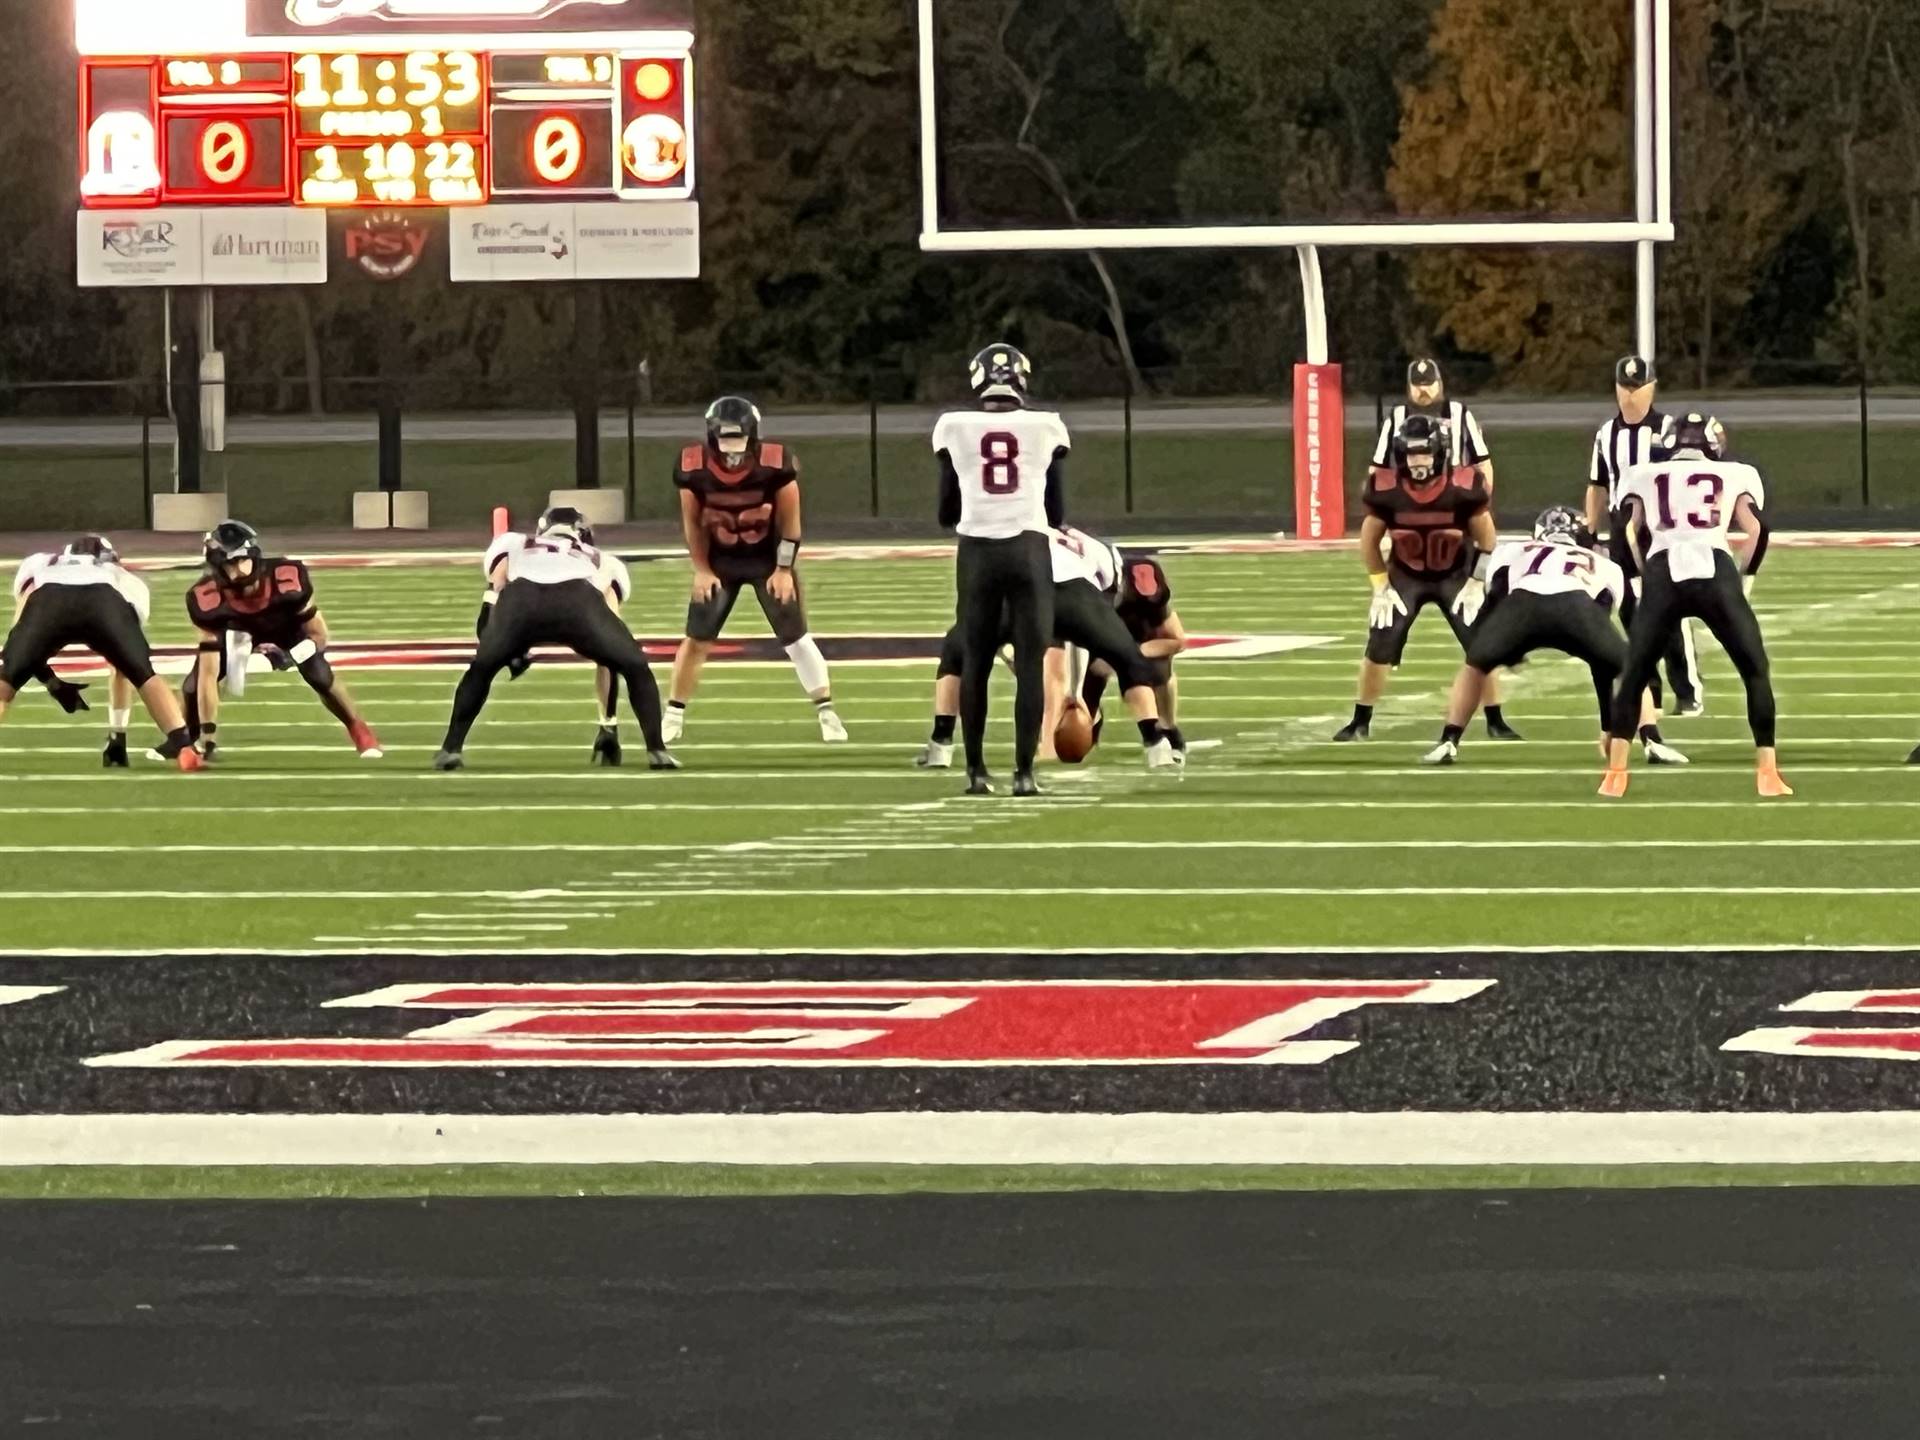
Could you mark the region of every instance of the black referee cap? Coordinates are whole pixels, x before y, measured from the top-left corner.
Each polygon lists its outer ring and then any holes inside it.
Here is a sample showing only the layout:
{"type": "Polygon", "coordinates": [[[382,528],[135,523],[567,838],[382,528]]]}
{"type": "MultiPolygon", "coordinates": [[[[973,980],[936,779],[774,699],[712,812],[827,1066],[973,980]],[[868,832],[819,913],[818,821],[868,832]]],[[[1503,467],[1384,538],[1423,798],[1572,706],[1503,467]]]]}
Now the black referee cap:
{"type": "Polygon", "coordinates": [[[1409,387],[1441,384],[1442,380],[1440,368],[1435,360],[1429,357],[1420,357],[1410,363],[1407,374],[1407,383],[1409,387]]]}
{"type": "Polygon", "coordinates": [[[1655,382],[1656,376],[1654,362],[1637,355],[1627,355],[1617,361],[1614,372],[1616,384],[1627,389],[1637,389],[1655,382]]]}

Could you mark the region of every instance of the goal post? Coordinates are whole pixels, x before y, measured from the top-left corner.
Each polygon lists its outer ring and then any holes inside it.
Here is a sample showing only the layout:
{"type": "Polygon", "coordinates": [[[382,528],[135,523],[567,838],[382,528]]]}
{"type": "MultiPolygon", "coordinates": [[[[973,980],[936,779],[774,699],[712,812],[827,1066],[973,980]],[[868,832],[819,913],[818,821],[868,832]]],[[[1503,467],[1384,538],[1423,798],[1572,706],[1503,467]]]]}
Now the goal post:
{"type": "Polygon", "coordinates": [[[939,193],[938,75],[935,0],[917,0],[917,24],[922,204],[921,249],[932,254],[1028,253],[1190,249],[1294,249],[1299,260],[1303,297],[1305,361],[1295,366],[1293,408],[1297,534],[1311,538],[1340,538],[1344,533],[1344,405],[1340,366],[1332,360],[1319,248],[1328,247],[1372,248],[1585,245],[1633,245],[1635,256],[1634,349],[1641,355],[1657,359],[1657,245],[1673,241],[1670,79],[1671,0],[1629,0],[1633,8],[1633,219],[1600,221],[1530,217],[1507,220],[1398,220],[1237,225],[1065,226],[1011,229],[949,229],[941,224],[939,193]]]}

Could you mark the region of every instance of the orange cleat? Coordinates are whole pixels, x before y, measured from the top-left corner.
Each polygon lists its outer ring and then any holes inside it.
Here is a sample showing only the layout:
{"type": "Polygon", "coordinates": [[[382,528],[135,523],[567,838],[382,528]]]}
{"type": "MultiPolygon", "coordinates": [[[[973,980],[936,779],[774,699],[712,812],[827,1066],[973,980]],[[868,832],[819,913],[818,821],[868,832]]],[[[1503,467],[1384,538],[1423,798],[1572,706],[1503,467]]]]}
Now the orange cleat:
{"type": "Polygon", "coordinates": [[[1758,794],[1764,798],[1790,797],[1795,793],[1787,784],[1776,768],[1768,767],[1757,771],[1756,777],[1758,794]]]}
{"type": "Polygon", "coordinates": [[[206,760],[194,747],[188,746],[179,752],[176,758],[177,767],[184,773],[196,773],[206,768],[206,760]]]}
{"type": "Polygon", "coordinates": [[[1610,767],[1605,773],[1598,794],[1610,798],[1621,798],[1627,793],[1629,773],[1624,767],[1618,768],[1610,767]]]}
{"type": "Polygon", "coordinates": [[[377,737],[369,725],[362,721],[350,726],[350,735],[360,757],[366,759],[383,759],[383,752],[377,737]]]}

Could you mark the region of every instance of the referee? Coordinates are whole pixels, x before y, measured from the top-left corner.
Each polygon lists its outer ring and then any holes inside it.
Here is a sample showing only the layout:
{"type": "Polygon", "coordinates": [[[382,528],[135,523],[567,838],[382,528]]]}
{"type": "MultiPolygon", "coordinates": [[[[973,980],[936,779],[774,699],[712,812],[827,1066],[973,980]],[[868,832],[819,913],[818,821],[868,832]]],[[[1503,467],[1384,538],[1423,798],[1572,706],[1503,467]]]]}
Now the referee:
{"type": "MultiPolygon", "coordinates": [[[[1615,368],[1616,414],[1597,430],[1591,460],[1585,511],[1588,528],[1598,535],[1603,517],[1610,518],[1609,555],[1630,578],[1628,593],[1621,601],[1621,619],[1630,629],[1640,586],[1620,490],[1621,478],[1630,467],[1656,459],[1655,448],[1673,424],[1672,417],[1655,408],[1657,379],[1652,361],[1634,354],[1618,359],[1615,368]]],[[[1697,715],[1703,712],[1703,695],[1690,621],[1681,622],[1663,657],[1676,715],[1697,715]]],[[[1656,708],[1663,702],[1657,675],[1651,687],[1656,708]]]]}
{"type": "Polygon", "coordinates": [[[1444,380],[1436,360],[1424,356],[1410,363],[1407,374],[1407,402],[1394,406],[1384,420],[1371,462],[1374,471],[1394,474],[1393,441],[1409,414],[1424,414],[1443,424],[1451,437],[1448,461],[1449,468],[1455,470],[1466,466],[1475,468],[1490,493],[1493,485],[1493,466],[1478,420],[1464,403],[1446,398],[1444,380]]]}

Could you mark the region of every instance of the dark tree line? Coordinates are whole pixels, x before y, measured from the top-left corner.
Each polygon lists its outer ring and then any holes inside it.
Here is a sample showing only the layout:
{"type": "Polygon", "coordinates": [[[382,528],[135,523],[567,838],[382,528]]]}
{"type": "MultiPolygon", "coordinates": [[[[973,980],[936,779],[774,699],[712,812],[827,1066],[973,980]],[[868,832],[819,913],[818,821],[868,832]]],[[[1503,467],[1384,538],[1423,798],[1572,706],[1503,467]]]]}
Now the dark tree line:
{"type": "MultiPolygon", "coordinates": [[[[932,257],[918,251],[917,103],[911,0],[737,0],[703,5],[700,28],[704,276],[698,283],[452,287],[439,253],[413,278],[386,286],[346,273],[324,288],[222,294],[221,341],[254,403],[290,410],[354,402],[343,377],[406,377],[431,404],[545,403],[593,375],[646,375],[657,398],[682,398],[740,376],[787,400],[950,394],[960,360],[988,335],[1009,335],[1033,348],[1062,388],[1246,394],[1282,388],[1302,346],[1297,269],[1289,252],[932,257]]],[[[1631,214],[1630,5],[1584,0],[1181,0],[942,0],[942,211],[952,224],[1063,224],[1500,214],[1631,214]]],[[[1920,381],[1920,7],[1909,0],[1674,0],[1677,240],[1662,251],[1662,363],[1696,385],[1826,378],[1920,381]]],[[[1410,347],[1433,348],[1516,390],[1589,383],[1631,337],[1632,258],[1623,251],[1330,252],[1324,256],[1335,353],[1365,378],[1410,347]]],[[[154,294],[80,291],[73,285],[74,77],[65,6],[3,0],[13,63],[0,68],[0,216],[0,382],[153,376],[160,367],[160,302],[154,294]]]]}

